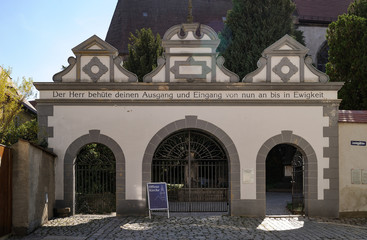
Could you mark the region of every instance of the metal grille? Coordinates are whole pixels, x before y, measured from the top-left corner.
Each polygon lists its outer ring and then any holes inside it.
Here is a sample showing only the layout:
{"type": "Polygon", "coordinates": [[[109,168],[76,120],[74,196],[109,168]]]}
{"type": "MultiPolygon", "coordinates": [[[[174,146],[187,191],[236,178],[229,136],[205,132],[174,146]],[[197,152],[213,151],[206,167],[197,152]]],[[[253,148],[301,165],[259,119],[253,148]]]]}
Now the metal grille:
{"type": "Polygon", "coordinates": [[[163,141],[158,147],[153,157],[152,170],[152,182],[167,182],[170,211],[228,211],[228,163],[226,155],[222,148],[214,139],[207,135],[196,131],[187,131],[174,134],[163,141]]]}
{"type": "Polygon", "coordinates": [[[76,213],[101,213],[114,212],[116,208],[116,172],[115,174],[116,164],[112,151],[103,145],[97,144],[90,144],[81,149],[78,155],[75,163],[76,187],[76,213]]]}
{"type": "Polygon", "coordinates": [[[302,214],[304,211],[304,162],[302,154],[297,150],[293,158],[292,163],[293,170],[292,179],[292,210],[294,213],[298,213],[302,214]]]}

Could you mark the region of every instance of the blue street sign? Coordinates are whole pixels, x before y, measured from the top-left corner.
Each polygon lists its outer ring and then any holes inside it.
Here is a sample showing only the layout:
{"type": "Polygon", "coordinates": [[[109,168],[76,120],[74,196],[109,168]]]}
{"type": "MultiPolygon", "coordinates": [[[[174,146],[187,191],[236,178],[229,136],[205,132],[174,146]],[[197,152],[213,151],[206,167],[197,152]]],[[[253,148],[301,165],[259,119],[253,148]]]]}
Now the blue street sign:
{"type": "Polygon", "coordinates": [[[352,139],[351,144],[351,145],[356,146],[366,146],[366,141],[353,141],[352,139]]]}

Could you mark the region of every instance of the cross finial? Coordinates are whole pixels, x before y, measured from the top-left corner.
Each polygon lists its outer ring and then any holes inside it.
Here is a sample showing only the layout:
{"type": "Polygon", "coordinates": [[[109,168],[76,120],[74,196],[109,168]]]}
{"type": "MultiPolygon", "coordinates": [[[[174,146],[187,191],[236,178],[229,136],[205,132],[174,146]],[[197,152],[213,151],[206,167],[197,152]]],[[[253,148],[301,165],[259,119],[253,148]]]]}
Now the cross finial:
{"type": "Polygon", "coordinates": [[[192,0],[188,0],[188,11],[187,22],[189,23],[193,23],[192,7],[192,0]]]}

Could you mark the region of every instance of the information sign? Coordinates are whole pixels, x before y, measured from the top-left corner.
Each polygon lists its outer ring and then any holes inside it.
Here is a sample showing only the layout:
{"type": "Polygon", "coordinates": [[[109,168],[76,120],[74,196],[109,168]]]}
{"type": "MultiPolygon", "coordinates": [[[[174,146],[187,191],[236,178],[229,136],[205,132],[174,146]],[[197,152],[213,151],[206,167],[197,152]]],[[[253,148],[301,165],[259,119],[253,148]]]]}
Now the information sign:
{"type": "Polygon", "coordinates": [[[159,182],[161,183],[147,183],[148,207],[149,205],[149,216],[151,219],[151,211],[156,210],[167,210],[168,217],[169,219],[169,208],[168,201],[167,188],[167,184],[163,182],[159,182]]]}
{"type": "Polygon", "coordinates": [[[356,146],[366,146],[366,141],[353,141],[352,139],[351,144],[351,145],[356,146]]]}

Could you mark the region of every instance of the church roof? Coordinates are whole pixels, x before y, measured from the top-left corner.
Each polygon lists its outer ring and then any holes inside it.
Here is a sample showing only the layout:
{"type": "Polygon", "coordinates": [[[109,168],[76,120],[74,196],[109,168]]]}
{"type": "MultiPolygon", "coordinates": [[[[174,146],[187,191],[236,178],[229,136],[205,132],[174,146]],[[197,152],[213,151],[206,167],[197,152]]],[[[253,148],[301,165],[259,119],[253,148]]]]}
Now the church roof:
{"type": "MultiPolygon", "coordinates": [[[[154,34],[159,33],[162,38],[164,34],[171,26],[187,22],[188,4],[188,0],[141,0],[137,1],[129,0],[119,0],[112,18],[108,32],[105,41],[117,48],[120,54],[124,55],[128,53],[129,36],[131,32],[135,34],[135,30],[143,28],[151,28],[154,34]]],[[[297,8],[296,13],[298,16],[300,24],[305,23],[316,23],[327,24],[337,19],[337,16],[346,12],[348,6],[352,0],[294,0],[297,8]]],[[[192,10],[194,22],[198,22],[209,26],[217,32],[221,31],[224,25],[224,21],[228,10],[232,9],[232,0],[196,0],[192,2],[192,10]]]]}
{"type": "MultiPolygon", "coordinates": [[[[128,54],[127,45],[130,32],[135,33],[136,29],[147,28],[151,28],[154,34],[159,33],[162,38],[164,34],[171,26],[187,22],[188,8],[188,0],[141,0],[137,1],[127,0],[119,0],[116,7],[106,38],[106,41],[118,49],[120,54],[128,54]]],[[[209,26],[217,32],[223,29],[224,23],[223,21],[227,14],[227,11],[232,8],[232,0],[217,0],[213,1],[203,0],[196,0],[192,2],[192,11],[194,19],[194,22],[198,22],[209,26]]]]}
{"type": "Polygon", "coordinates": [[[294,0],[296,7],[296,14],[300,23],[329,23],[337,20],[338,16],[342,14],[347,12],[348,5],[354,0],[294,0]]]}

